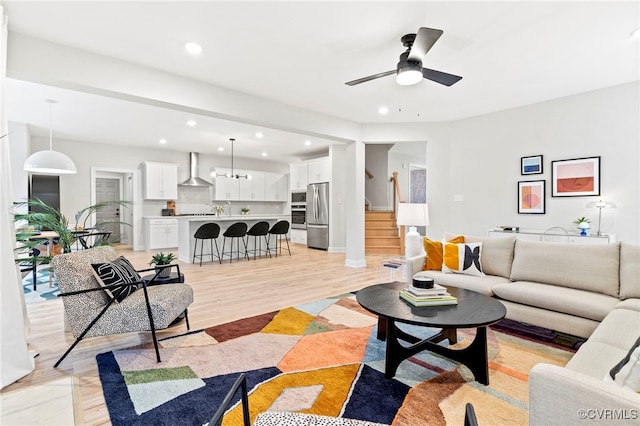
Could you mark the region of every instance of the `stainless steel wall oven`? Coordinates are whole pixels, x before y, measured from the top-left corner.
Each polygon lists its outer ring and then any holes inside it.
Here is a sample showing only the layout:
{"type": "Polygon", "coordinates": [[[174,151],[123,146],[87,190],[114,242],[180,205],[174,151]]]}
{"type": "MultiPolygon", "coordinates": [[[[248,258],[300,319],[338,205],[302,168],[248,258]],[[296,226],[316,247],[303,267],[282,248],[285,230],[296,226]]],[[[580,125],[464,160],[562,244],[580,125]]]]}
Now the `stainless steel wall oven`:
{"type": "Polygon", "coordinates": [[[305,229],[305,231],[307,227],[306,212],[306,192],[291,192],[291,228],[296,229],[305,229]]]}

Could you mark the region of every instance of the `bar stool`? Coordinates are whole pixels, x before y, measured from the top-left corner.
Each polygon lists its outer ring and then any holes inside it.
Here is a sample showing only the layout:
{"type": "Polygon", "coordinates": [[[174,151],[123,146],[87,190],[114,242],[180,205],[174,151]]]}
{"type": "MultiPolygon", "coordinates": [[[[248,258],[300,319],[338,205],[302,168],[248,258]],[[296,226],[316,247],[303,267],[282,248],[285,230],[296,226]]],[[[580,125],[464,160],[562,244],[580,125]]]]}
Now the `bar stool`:
{"type": "Polygon", "coordinates": [[[275,248],[276,258],[278,255],[278,240],[280,240],[280,254],[282,250],[282,244],[281,242],[283,234],[287,245],[287,249],[290,256],[291,254],[287,234],[290,226],[289,222],[285,220],[278,222],[272,226],[268,232],[269,236],[268,242],[268,246],[267,250],[270,251],[269,247],[271,235],[275,235],[275,240],[276,244],[275,248]]]}
{"type": "Polygon", "coordinates": [[[217,239],[220,232],[220,226],[216,223],[207,223],[200,226],[196,231],[194,235],[195,240],[194,249],[194,253],[192,263],[195,263],[196,258],[200,258],[200,265],[201,267],[203,257],[208,255],[203,254],[203,248],[204,240],[210,240],[210,253],[212,263],[214,257],[213,246],[215,242],[216,256],[221,264],[222,261],[217,243],[217,239]],[[196,254],[198,241],[200,239],[200,254],[196,254]]]}
{"type": "Polygon", "coordinates": [[[265,221],[260,221],[253,225],[247,232],[247,241],[251,235],[254,237],[254,243],[253,250],[248,250],[248,253],[254,253],[254,260],[256,260],[256,253],[263,253],[268,254],[271,258],[271,254],[268,249],[268,242],[267,237],[269,229],[269,223],[265,221]],[[262,239],[259,239],[259,237],[263,237],[267,245],[267,248],[263,251],[261,243],[262,239]]]}
{"type": "Polygon", "coordinates": [[[247,253],[247,246],[245,238],[247,231],[247,224],[243,222],[237,222],[230,225],[227,229],[223,234],[224,238],[223,243],[223,248],[222,257],[223,259],[225,254],[229,254],[230,263],[232,262],[233,252],[233,243],[234,239],[237,239],[237,253],[239,259],[240,253],[240,241],[242,241],[244,246],[244,256],[249,260],[250,260],[247,253]],[[229,252],[225,253],[226,238],[231,238],[231,248],[229,252]]]}

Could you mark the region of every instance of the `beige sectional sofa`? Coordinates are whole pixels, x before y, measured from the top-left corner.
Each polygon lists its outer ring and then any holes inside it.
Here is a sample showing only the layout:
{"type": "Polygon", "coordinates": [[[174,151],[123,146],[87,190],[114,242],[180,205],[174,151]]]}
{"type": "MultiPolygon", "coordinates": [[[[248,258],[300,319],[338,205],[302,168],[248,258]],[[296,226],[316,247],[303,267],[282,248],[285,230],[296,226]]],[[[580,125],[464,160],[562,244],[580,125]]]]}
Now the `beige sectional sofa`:
{"type": "Polygon", "coordinates": [[[538,242],[518,240],[513,236],[505,238],[465,236],[465,243],[482,242],[480,261],[485,276],[474,276],[422,270],[425,258],[421,256],[408,259],[407,272],[431,277],[439,284],[465,288],[483,293],[499,299],[507,308],[507,318],[574,335],[588,338],[565,367],[542,364],[535,365],[530,374],[529,393],[529,419],[531,425],[610,424],[640,424],[640,394],[618,385],[606,377],[611,369],[626,356],[640,335],[640,246],[621,242],[597,245],[538,242]]]}

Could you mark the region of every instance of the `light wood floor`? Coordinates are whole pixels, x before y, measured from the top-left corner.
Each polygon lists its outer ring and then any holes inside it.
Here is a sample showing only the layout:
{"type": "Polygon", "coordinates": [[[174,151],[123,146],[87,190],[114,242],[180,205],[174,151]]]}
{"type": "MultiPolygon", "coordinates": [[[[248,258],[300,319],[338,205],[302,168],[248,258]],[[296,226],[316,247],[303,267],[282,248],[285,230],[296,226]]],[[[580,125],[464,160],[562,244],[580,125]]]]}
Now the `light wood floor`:
{"type": "MultiPolygon", "coordinates": [[[[381,261],[390,255],[369,255],[365,269],[344,267],[345,253],[327,253],[291,243],[291,257],[285,252],[279,257],[235,261],[230,264],[206,263],[201,266],[179,262],[187,283],[194,288],[194,302],[189,309],[190,326],[194,330],[276,310],[297,304],[356,290],[375,283],[389,280],[388,272],[378,278],[378,268],[381,261]]],[[[28,338],[29,348],[38,351],[35,371],[4,389],[2,393],[10,392],[30,386],[36,386],[65,377],[74,377],[77,384],[74,398],[76,424],[110,424],[97,371],[95,356],[100,353],[150,342],[150,333],[132,333],[124,335],[91,338],[81,342],[56,370],[51,366],[74,340],[71,334],[63,332],[63,308],[61,300],[27,304],[31,328],[28,338]]],[[[134,252],[127,246],[116,246],[117,251],[125,256],[139,269],[148,268],[147,263],[152,255],[148,252],[134,252]]],[[[186,332],[186,328],[183,322],[159,333],[160,338],[186,332]]]]}

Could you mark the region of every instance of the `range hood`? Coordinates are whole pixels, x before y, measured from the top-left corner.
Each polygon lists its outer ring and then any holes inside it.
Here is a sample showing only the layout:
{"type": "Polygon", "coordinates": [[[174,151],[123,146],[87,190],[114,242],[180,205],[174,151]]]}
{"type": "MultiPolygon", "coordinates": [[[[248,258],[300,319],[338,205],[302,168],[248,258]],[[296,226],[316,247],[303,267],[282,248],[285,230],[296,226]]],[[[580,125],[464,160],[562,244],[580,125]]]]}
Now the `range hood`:
{"type": "Polygon", "coordinates": [[[213,184],[199,177],[199,154],[197,153],[191,152],[189,157],[190,169],[189,178],[185,181],[179,184],[179,186],[198,187],[209,187],[213,184]]]}

